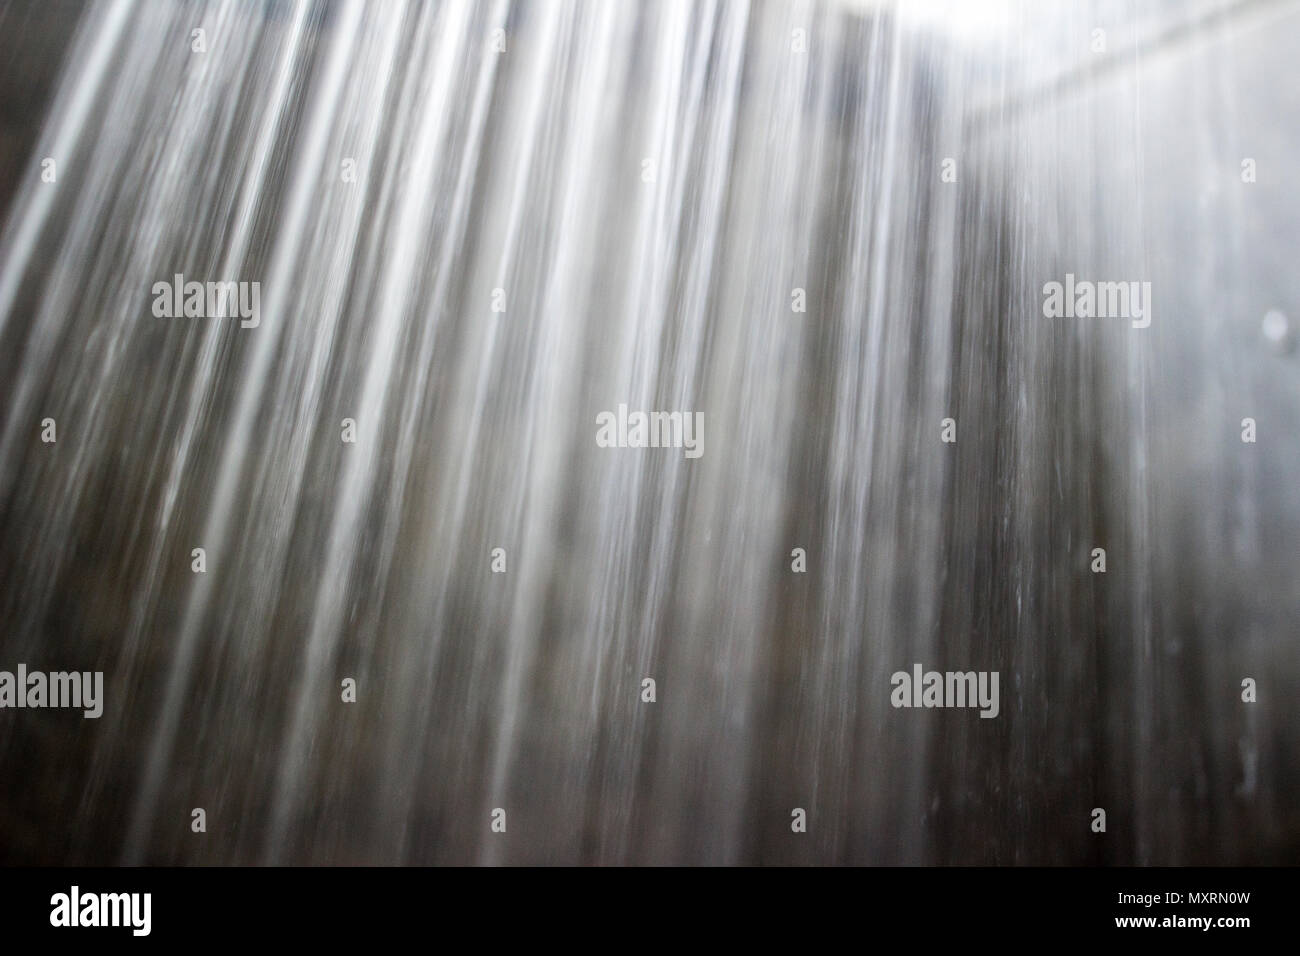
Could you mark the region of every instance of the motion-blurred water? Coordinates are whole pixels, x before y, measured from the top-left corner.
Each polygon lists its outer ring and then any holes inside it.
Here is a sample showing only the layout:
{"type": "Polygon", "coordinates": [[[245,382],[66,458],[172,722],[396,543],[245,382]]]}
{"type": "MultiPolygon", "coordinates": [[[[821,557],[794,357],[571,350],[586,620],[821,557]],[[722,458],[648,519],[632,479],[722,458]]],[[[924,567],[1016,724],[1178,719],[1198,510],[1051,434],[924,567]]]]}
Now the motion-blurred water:
{"type": "Polygon", "coordinates": [[[1300,92],[1276,87],[1300,52],[1300,5],[1285,2],[871,3],[550,0],[101,2],[40,24],[22,0],[2,11],[8,54],[62,31],[66,54],[3,81],[52,91],[27,119],[10,109],[5,149],[22,152],[0,250],[0,667],[105,671],[103,718],[55,710],[0,710],[0,857],[10,862],[1293,863],[1299,842],[1295,642],[1300,402],[1294,355],[1260,331],[1266,311],[1300,315],[1293,174],[1300,92]],[[1000,714],[892,707],[890,674],[925,668],[1000,672],[1000,714]],[[1063,277],[1152,282],[1152,321],[1044,318],[1042,287],[1063,277]],[[702,451],[597,447],[597,415],[619,408],[702,413],[702,451]],[[154,283],[186,280],[260,283],[259,320],[156,316],[154,283]],[[1244,417],[1258,420],[1257,443],[1240,441],[1244,417]]]}

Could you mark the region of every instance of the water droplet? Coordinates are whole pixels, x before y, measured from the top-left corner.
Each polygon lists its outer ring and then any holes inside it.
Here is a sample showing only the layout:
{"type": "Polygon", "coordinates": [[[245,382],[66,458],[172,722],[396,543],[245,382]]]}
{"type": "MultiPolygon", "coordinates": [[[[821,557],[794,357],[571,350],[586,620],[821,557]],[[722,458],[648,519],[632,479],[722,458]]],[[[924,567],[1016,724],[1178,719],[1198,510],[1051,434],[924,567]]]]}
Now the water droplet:
{"type": "Polygon", "coordinates": [[[1291,349],[1292,340],[1288,318],[1285,314],[1275,309],[1267,312],[1262,320],[1262,331],[1265,339],[1273,349],[1279,352],[1287,352],[1291,349]]]}

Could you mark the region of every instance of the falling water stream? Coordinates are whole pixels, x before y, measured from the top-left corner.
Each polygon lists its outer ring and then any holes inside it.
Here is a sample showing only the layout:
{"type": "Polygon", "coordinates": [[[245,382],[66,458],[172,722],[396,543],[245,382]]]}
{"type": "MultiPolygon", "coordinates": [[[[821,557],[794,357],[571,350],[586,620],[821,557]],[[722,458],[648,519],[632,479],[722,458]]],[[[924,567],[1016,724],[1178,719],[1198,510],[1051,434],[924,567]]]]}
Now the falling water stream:
{"type": "Polygon", "coordinates": [[[1300,102],[1251,108],[1257,78],[1300,54],[1300,5],[1286,2],[916,2],[501,0],[96,0],[62,26],[68,41],[8,197],[0,270],[0,666],[104,672],[103,715],[0,710],[0,859],[60,863],[1101,863],[1282,862],[1299,847],[1296,646],[1300,404],[1293,355],[1261,347],[1259,317],[1300,297],[1286,268],[1267,265],[1297,199],[1267,165],[1269,125],[1300,102]],[[998,714],[894,707],[890,676],[914,666],[1000,673],[998,714]],[[1043,284],[1066,277],[1151,282],[1151,321],[1044,317],[1043,284]],[[695,447],[601,447],[597,422],[621,408],[698,420],[695,447]],[[184,283],[244,283],[243,312],[216,316],[184,283]],[[1238,163],[1257,154],[1263,173],[1245,192],[1238,163]],[[1240,701],[1242,677],[1261,682],[1253,710],[1240,701]],[[1097,806],[1111,819],[1105,840],[1088,826],[1097,806]],[[1259,420],[1258,444],[1239,440],[1244,417],[1259,420]]]}

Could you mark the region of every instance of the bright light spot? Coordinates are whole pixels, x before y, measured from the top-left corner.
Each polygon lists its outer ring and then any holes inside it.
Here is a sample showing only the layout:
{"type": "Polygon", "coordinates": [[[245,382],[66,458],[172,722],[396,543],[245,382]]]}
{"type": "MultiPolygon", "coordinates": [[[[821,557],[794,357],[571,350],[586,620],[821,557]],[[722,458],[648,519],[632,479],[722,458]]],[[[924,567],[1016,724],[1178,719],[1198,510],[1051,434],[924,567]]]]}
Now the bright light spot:
{"type": "Polygon", "coordinates": [[[1011,21],[1012,10],[1017,0],[838,0],[842,5],[868,11],[887,9],[892,10],[904,21],[920,24],[954,35],[973,38],[1002,31],[1011,21]]]}

